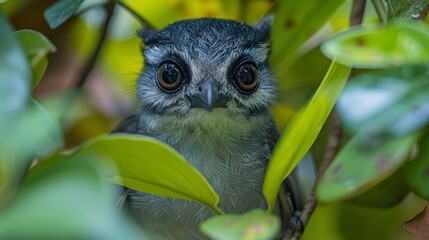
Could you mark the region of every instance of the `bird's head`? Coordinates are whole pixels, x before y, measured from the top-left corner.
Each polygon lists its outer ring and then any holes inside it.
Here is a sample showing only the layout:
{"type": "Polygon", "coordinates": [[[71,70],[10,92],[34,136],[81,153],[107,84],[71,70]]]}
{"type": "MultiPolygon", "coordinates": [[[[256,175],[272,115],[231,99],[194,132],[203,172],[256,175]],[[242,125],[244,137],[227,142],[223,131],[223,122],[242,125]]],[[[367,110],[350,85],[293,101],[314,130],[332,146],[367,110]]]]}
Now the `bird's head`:
{"type": "Polygon", "coordinates": [[[188,127],[194,125],[202,125],[216,128],[223,124],[236,128],[248,128],[248,124],[241,123],[267,115],[276,95],[276,86],[274,78],[269,68],[268,59],[270,51],[269,40],[271,25],[271,19],[267,18],[252,26],[230,20],[210,19],[196,19],[177,22],[159,31],[155,31],[149,28],[143,29],[141,36],[143,40],[144,69],[138,80],[137,93],[143,111],[156,119],[156,124],[173,125],[177,127],[188,127]]]}

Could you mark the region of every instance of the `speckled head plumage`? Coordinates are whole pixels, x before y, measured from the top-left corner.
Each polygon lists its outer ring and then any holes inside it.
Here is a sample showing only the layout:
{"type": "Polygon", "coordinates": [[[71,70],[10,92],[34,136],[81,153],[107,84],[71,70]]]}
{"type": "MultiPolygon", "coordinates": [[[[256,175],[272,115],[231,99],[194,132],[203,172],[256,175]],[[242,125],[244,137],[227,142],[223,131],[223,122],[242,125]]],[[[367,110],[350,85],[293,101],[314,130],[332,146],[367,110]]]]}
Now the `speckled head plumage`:
{"type": "MultiPolygon", "coordinates": [[[[266,18],[253,26],[229,20],[213,19],[194,19],[177,22],[159,31],[146,28],[140,33],[145,46],[143,51],[144,57],[144,68],[137,85],[137,94],[143,111],[154,116],[157,120],[150,123],[146,123],[149,127],[155,123],[157,128],[161,125],[180,127],[194,124],[203,125],[207,127],[219,127],[221,121],[232,128],[239,117],[249,119],[266,113],[276,97],[276,85],[268,65],[268,58],[270,50],[269,42],[271,23],[271,18],[266,18]],[[180,78],[177,84],[172,79],[180,78]],[[159,81],[164,77],[167,81],[159,81]]],[[[248,124],[239,126],[236,122],[238,128],[250,128],[248,124]]]]}

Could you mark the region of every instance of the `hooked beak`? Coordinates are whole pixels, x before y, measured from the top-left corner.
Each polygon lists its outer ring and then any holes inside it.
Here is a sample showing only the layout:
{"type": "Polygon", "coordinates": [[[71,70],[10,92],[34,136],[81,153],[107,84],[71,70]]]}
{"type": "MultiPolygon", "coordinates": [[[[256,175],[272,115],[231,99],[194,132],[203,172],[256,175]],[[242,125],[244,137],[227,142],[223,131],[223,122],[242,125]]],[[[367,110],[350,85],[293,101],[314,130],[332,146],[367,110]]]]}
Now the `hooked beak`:
{"type": "Polygon", "coordinates": [[[215,80],[210,79],[206,79],[201,82],[198,87],[198,92],[190,96],[191,103],[191,107],[194,108],[204,108],[208,110],[210,113],[213,108],[218,107],[226,108],[226,99],[223,95],[219,93],[219,87],[215,80]]]}

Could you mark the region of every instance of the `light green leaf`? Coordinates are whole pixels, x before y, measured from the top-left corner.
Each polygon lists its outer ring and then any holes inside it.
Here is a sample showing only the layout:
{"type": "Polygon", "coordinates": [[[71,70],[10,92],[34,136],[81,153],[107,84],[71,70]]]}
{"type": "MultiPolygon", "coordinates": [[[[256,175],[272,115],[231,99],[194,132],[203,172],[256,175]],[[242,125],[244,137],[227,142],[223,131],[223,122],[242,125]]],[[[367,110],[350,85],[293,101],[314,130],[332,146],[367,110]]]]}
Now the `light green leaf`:
{"type": "Polygon", "coordinates": [[[241,239],[252,240],[275,239],[280,229],[281,223],[279,218],[260,209],[256,209],[242,215],[233,215],[229,214],[220,216],[213,217],[203,222],[200,226],[201,231],[212,239],[219,240],[230,240],[241,239]]]}
{"type": "Polygon", "coordinates": [[[409,156],[412,147],[419,137],[419,133],[413,133],[399,138],[387,139],[378,138],[361,134],[356,135],[338,154],[326,171],[321,179],[317,188],[317,195],[319,201],[326,202],[331,202],[350,198],[359,194],[373,187],[390,176],[402,166],[409,156]]]}
{"type": "Polygon", "coordinates": [[[286,129],[281,138],[278,142],[268,167],[263,187],[263,193],[269,205],[269,210],[272,211],[274,206],[279,189],[282,183],[308,151],[314,142],[338,98],[350,72],[350,68],[339,64],[333,61],[325,77],[309,104],[298,112],[286,129]]]}
{"type": "Polygon", "coordinates": [[[429,59],[429,28],[422,23],[412,22],[398,23],[390,24],[385,27],[378,25],[363,27],[355,27],[335,35],[322,44],[322,50],[326,56],[332,59],[336,59],[339,63],[358,68],[380,68],[399,65],[417,63],[427,63],[429,59]]]}
{"type": "Polygon", "coordinates": [[[345,0],[308,0],[304,1],[277,1],[274,10],[274,21],[272,29],[272,52],[270,58],[271,66],[275,68],[284,66],[283,62],[287,60],[290,55],[302,44],[326,23],[329,18],[334,12],[345,0]]]}
{"type": "Polygon", "coordinates": [[[96,161],[90,161],[98,156],[80,156],[55,165],[39,174],[34,175],[25,181],[14,198],[7,207],[0,210],[0,239],[147,239],[136,224],[124,217],[114,204],[119,196],[114,193],[113,185],[107,183],[103,178],[106,171],[112,172],[106,165],[96,164],[96,161]]]}
{"type": "Polygon", "coordinates": [[[33,88],[38,84],[44,74],[48,63],[47,58],[48,54],[56,51],[56,47],[52,43],[51,41],[42,34],[36,31],[26,29],[17,31],[15,33],[23,48],[26,53],[31,65],[33,78],[33,88]]]}
{"type": "Polygon", "coordinates": [[[119,170],[120,174],[116,174],[109,177],[114,183],[121,184],[129,188],[157,195],[163,196],[197,201],[206,205],[218,213],[223,213],[217,206],[219,201],[219,197],[212,188],[205,178],[178,153],[169,146],[157,140],[152,138],[126,134],[115,134],[108,136],[100,137],[92,140],[86,144],[79,150],[78,154],[90,152],[100,154],[109,158],[114,162],[119,170]]]}
{"type": "Polygon", "coordinates": [[[370,135],[382,134],[390,136],[395,136],[404,135],[417,130],[425,126],[429,121],[429,95],[427,90],[429,87],[429,65],[413,65],[379,71],[356,76],[345,88],[338,102],[338,112],[343,124],[345,130],[352,135],[364,131],[370,135]]]}
{"type": "Polygon", "coordinates": [[[428,186],[429,180],[429,133],[426,133],[419,142],[418,147],[418,153],[417,157],[408,163],[405,167],[405,177],[408,184],[415,193],[421,197],[429,200],[429,184],[428,186]]]}
{"type": "Polygon", "coordinates": [[[48,24],[51,29],[55,29],[68,19],[78,10],[80,6],[84,1],[85,0],[58,0],[58,1],[47,9],[44,13],[44,17],[48,24]]]}

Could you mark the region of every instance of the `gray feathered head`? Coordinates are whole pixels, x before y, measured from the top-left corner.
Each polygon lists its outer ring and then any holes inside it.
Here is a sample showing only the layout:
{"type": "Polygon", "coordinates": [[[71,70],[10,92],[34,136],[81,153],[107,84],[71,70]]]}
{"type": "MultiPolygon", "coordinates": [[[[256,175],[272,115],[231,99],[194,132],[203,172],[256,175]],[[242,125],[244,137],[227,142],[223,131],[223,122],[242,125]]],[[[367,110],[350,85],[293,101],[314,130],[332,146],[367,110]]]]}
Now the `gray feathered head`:
{"type": "Polygon", "coordinates": [[[270,33],[272,19],[268,17],[253,26],[231,20],[211,19],[194,19],[177,22],[159,31],[146,28],[141,33],[144,45],[144,68],[137,85],[137,95],[141,104],[143,112],[155,116],[157,123],[174,124],[178,126],[189,126],[189,124],[207,124],[214,123],[219,126],[219,121],[234,125],[238,118],[245,119],[266,115],[276,96],[276,85],[268,65],[270,33]]]}

